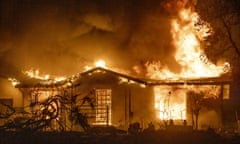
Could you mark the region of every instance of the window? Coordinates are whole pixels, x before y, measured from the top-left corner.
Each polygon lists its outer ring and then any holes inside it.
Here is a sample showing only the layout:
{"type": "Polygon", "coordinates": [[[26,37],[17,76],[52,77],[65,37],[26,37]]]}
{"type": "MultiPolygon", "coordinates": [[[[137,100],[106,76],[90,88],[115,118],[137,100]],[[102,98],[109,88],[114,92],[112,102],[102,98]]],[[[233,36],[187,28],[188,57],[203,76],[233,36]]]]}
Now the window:
{"type": "Polygon", "coordinates": [[[106,125],[110,124],[111,126],[111,97],[112,93],[111,89],[96,89],[95,94],[96,92],[96,124],[102,125],[106,125]]]}

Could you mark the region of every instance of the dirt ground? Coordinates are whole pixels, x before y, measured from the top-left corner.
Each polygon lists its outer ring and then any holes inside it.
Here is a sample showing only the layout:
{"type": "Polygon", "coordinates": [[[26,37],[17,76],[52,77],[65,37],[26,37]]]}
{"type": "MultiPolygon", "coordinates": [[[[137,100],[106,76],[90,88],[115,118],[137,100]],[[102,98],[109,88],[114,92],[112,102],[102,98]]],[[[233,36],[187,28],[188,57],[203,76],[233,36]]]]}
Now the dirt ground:
{"type": "Polygon", "coordinates": [[[149,132],[134,134],[121,133],[121,134],[114,133],[96,134],[91,133],[91,134],[84,133],[78,132],[0,132],[0,144],[184,144],[182,143],[191,144],[240,144],[240,136],[233,135],[228,137],[219,135],[215,133],[209,132],[183,132],[155,131],[153,132],[149,132]]]}

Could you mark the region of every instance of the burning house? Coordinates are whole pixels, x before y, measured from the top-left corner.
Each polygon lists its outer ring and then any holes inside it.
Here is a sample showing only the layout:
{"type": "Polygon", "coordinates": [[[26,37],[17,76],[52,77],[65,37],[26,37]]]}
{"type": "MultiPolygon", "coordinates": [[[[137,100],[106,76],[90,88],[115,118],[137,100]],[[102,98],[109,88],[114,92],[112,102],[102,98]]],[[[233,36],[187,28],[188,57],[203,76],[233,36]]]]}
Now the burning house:
{"type": "MultiPolygon", "coordinates": [[[[115,71],[103,66],[103,62],[98,63],[96,67],[66,78],[50,78],[48,75],[44,76],[40,76],[38,71],[29,71],[24,73],[30,77],[20,81],[15,79],[11,79],[15,87],[20,90],[21,94],[18,106],[24,113],[33,117],[37,120],[45,120],[50,124],[45,130],[87,130],[90,126],[101,125],[107,126],[111,125],[123,129],[127,129],[131,123],[138,122],[143,129],[148,127],[148,123],[153,123],[159,129],[167,126],[171,124],[192,126],[197,129],[216,128],[222,128],[224,123],[224,101],[229,99],[230,80],[229,76],[230,70],[230,64],[226,62],[222,62],[217,65],[211,62],[204,53],[201,43],[212,33],[212,29],[208,23],[200,19],[199,15],[190,8],[180,10],[178,17],[172,18],[171,25],[172,44],[175,48],[174,60],[179,70],[174,72],[164,65],[159,61],[149,62],[145,62],[145,76],[136,75],[115,71]]],[[[137,67],[135,67],[136,73],[144,73],[137,67]]],[[[37,125],[45,128],[41,121],[37,125]]]]}
{"type": "Polygon", "coordinates": [[[223,123],[223,100],[229,98],[229,89],[230,83],[229,79],[219,78],[191,79],[173,80],[168,80],[145,79],[131,76],[113,71],[106,68],[96,67],[92,69],[58,81],[49,79],[43,80],[32,78],[24,82],[18,83],[15,87],[21,91],[23,104],[22,105],[25,112],[30,113],[37,116],[39,110],[43,111],[43,104],[49,102],[47,108],[48,113],[44,117],[46,120],[51,118],[52,129],[76,130],[87,129],[82,122],[81,127],[72,121],[70,116],[73,112],[69,107],[76,107],[78,112],[82,114],[88,121],[86,124],[91,126],[100,125],[111,125],[123,129],[127,129],[130,123],[138,122],[142,128],[147,128],[149,123],[154,123],[157,128],[163,128],[172,122],[176,125],[184,125],[184,121],[189,126],[195,126],[197,122],[200,129],[210,128],[221,128],[223,123]],[[199,114],[199,119],[195,118],[197,111],[199,114]],[[71,103],[63,102],[69,98],[71,103]],[[54,97],[56,101],[51,101],[54,97]]]}

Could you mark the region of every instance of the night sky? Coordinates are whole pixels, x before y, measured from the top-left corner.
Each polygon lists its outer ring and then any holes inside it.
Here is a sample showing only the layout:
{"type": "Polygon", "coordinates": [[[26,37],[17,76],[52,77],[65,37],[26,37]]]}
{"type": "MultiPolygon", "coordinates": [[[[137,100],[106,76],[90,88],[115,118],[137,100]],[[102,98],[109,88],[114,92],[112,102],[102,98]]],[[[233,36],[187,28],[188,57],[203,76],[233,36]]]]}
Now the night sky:
{"type": "Polygon", "coordinates": [[[1,0],[0,31],[0,75],[3,77],[18,77],[24,70],[35,69],[39,69],[42,73],[54,75],[71,75],[83,71],[86,65],[92,66],[97,59],[104,59],[109,67],[123,69],[133,72],[133,67],[137,65],[143,65],[146,61],[159,60],[168,66],[171,71],[178,71],[179,67],[174,58],[174,47],[172,46],[170,30],[170,20],[176,16],[178,9],[186,5],[187,0],[176,3],[176,0],[76,0],[1,0]]]}

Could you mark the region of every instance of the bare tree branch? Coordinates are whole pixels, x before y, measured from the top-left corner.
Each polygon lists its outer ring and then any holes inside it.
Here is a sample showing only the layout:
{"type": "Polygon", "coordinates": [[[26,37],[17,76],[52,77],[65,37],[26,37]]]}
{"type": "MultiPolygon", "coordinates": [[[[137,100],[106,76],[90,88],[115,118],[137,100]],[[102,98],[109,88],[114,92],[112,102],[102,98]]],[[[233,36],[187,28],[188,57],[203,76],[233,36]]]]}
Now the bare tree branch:
{"type": "Polygon", "coordinates": [[[234,49],[240,59],[240,48],[238,48],[235,42],[232,37],[232,34],[231,29],[226,22],[222,16],[221,19],[221,20],[226,30],[228,36],[227,36],[234,49]]]}

